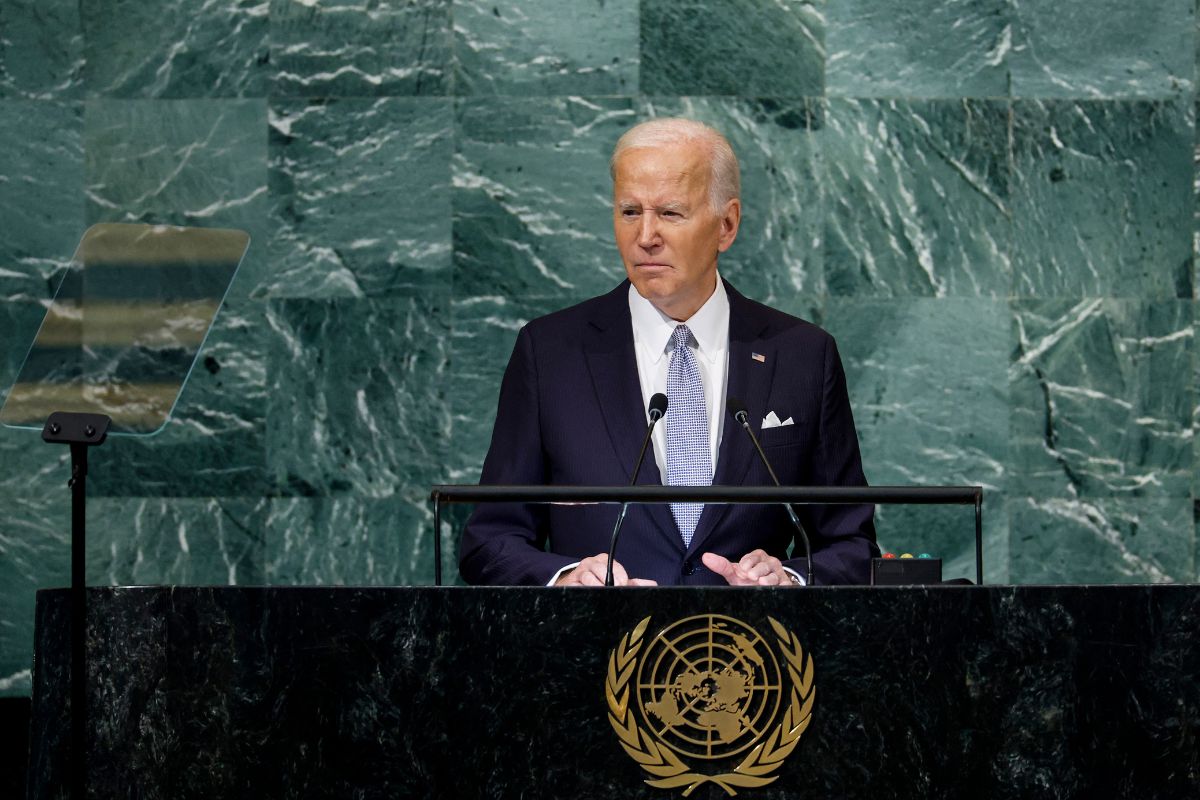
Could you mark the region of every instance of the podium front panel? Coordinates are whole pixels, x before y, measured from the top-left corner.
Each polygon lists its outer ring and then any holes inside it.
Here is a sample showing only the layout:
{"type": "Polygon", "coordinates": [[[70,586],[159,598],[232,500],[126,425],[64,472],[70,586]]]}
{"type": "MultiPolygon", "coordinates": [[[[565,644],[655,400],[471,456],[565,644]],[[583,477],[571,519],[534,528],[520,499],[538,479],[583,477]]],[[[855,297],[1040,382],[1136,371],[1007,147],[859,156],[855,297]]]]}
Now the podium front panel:
{"type": "MultiPolygon", "coordinates": [[[[98,588],[89,589],[89,796],[108,798],[571,798],[725,798],[862,797],[866,798],[1195,797],[1200,777],[1200,594],[1191,586],[754,589],[98,588]]],[[[68,594],[54,589],[38,595],[30,798],[65,797],[69,721],[68,594]]]]}

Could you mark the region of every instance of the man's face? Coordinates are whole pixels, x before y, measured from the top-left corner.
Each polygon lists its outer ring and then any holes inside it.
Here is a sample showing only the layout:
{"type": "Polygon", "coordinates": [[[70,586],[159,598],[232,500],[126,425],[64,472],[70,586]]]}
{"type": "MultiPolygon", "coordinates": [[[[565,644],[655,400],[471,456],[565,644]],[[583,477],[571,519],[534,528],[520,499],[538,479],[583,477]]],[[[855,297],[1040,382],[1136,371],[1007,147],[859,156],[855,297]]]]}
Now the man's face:
{"type": "Polygon", "coordinates": [[[614,186],[614,225],[616,241],[630,281],[640,294],[673,319],[685,321],[701,307],[715,289],[718,254],[732,245],[740,219],[740,204],[736,199],[728,202],[720,215],[714,212],[709,197],[710,168],[705,148],[696,142],[667,147],[639,148],[625,151],[616,162],[614,186]]]}

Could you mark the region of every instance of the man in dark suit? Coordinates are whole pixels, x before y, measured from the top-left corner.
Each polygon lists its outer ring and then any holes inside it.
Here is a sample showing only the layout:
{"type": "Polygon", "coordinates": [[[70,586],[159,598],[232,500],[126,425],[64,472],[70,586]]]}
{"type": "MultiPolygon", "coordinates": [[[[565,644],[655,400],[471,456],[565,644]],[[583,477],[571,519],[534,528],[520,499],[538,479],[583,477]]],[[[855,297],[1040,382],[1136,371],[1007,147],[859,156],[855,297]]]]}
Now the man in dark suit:
{"type": "MultiPolygon", "coordinates": [[[[818,327],[745,298],[717,275],[718,258],[735,240],[741,215],[737,161],[725,138],[711,128],[689,120],[669,119],[640,124],[622,136],[613,154],[614,230],[629,279],[609,293],[528,323],[521,331],[502,383],[496,422],[480,482],[487,484],[621,485],[630,481],[651,395],[664,389],[669,401],[666,417],[655,429],[654,456],[642,467],[638,483],[682,485],[770,485],[770,476],[736,422],[726,419],[725,398],[740,398],[768,456],[783,485],[856,486],[866,485],[840,358],[832,337],[818,327]]],[[[723,584],[797,586],[803,571],[787,553],[795,532],[784,510],[776,505],[631,505],[613,567],[617,585],[723,584]]],[[[617,506],[554,506],[487,504],[479,506],[465,528],[460,551],[460,571],[471,584],[602,585],[617,506]]],[[[797,506],[812,543],[815,580],[823,584],[866,582],[875,544],[872,506],[797,506]]]]}

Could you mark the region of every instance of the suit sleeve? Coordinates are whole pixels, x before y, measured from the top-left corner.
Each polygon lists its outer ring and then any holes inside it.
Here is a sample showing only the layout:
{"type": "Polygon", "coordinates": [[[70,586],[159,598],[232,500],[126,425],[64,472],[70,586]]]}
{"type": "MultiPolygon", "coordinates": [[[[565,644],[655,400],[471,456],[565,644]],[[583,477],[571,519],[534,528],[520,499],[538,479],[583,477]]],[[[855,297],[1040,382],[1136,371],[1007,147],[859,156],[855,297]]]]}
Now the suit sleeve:
{"type": "MultiPolygon", "coordinates": [[[[813,553],[814,577],[819,585],[869,583],[869,560],[878,554],[873,518],[874,505],[851,505],[799,506],[797,511],[809,536],[813,553]]],[[[867,486],[863,470],[857,434],[850,405],[845,374],[834,339],[826,335],[823,363],[823,386],[819,430],[819,440],[812,473],[814,486],[867,486]]],[[[798,561],[784,562],[799,572],[798,561]]]]}
{"type": "MultiPolygon", "coordinates": [[[[512,503],[479,504],[465,526],[460,545],[459,564],[461,574],[468,583],[488,585],[545,585],[556,572],[575,559],[545,552],[548,528],[544,506],[512,503]]],[[[491,442],[479,483],[495,485],[545,484],[547,475],[541,433],[537,366],[534,342],[527,326],[521,330],[503,378],[491,442]]]]}

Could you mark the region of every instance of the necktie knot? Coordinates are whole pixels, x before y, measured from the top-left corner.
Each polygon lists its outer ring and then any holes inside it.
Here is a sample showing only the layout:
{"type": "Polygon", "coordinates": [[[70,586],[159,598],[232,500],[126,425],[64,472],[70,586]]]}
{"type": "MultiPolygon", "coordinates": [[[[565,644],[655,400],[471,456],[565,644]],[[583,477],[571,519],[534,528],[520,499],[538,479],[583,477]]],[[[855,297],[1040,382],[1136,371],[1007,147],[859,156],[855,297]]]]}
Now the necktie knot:
{"type": "Polygon", "coordinates": [[[694,340],[694,336],[688,327],[684,324],[680,324],[674,328],[671,338],[671,350],[675,351],[681,348],[690,346],[694,340]]]}

